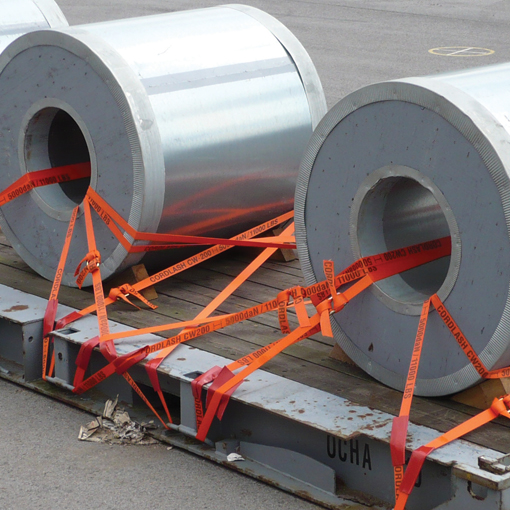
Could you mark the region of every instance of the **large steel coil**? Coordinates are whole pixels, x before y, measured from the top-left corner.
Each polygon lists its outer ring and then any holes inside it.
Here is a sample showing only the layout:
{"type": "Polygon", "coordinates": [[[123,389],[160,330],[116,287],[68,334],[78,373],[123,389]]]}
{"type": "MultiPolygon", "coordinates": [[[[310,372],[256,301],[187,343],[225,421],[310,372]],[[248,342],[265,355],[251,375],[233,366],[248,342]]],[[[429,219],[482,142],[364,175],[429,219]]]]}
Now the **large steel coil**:
{"type": "MultiPolygon", "coordinates": [[[[90,179],[38,188],[6,205],[0,211],[0,223],[5,234],[23,259],[41,275],[53,279],[72,209],[83,200],[89,185],[137,230],[144,232],[232,235],[291,209],[301,156],[314,127],[326,111],[322,87],[310,58],[296,38],[280,22],[255,8],[233,5],[30,33],[11,44],[0,58],[1,161],[0,188],[5,188],[26,172],[91,161],[90,179]]],[[[128,254],[98,217],[94,217],[96,241],[102,256],[102,276],[106,277],[140,260],[141,254],[128,254]]],[[[63,282],[74,286],[73,270],[87,250],[84,217],[79,216],[63,282]]]]}
{"type": "MultiPolygon", "coordinates": [[[[308,284],[324,279],[322,264],[324,259],[333,259],[338,271],[362,256],[373,255],[451,235],[451,256],[377,282],[334,317],[334,334],[337,342],[356,363],[374,377],[392,387],[403,389],[410,361],[422,303],[435,292],[489,370],[510,365],[510,245],[509,238],[510,212],[510,64],[429,77],[406,79],[372,85],[353,93],[338,103],[322,120],[309,143],[301,168],[296,193],[296,222],[298,250],[308,284]]],[[[473,385],[481,378],[437,313],[433,310],[429,317],[415,393],[428,396],[449,394],[473,385]]]]}
{"type": "Polygon", "coordinates": [[[28,32],[48,28],[56,28],[69,26],[62,12],[56,3],[52,0],[2,0],[0,8],[0,52],[4,50],[6,46],[20,36],[28,32]]]}

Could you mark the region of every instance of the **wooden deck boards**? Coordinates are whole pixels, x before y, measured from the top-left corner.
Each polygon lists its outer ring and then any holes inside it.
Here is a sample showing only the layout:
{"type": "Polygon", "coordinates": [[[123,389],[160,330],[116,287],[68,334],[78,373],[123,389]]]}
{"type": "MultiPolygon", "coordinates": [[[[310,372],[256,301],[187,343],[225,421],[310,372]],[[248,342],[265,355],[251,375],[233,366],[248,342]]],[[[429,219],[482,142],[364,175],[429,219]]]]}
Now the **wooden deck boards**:
{"type": "MultiPolygon", "coordinates": [[[[265,370],[348,399],[354,402],[396,415],[400,407],[401,393],[380,384],[358,368],[328,357],[334,340],[317,335],[289,348],[265,366],[265,370]]],[[[109,319],[137,328],[191,319],[249,263],[245,250],[232,250],[224,254],[156,285],[159,298],[155,303],[158,307],[157,311],[136,310],[123,303],[116,303],[108,308],[109,319]]],[[[238,358],[281,337],[275,314],[267,314],[192,341],[189,345],[232,359],[238,358]]],[[[285,263],[270,260],[258,271],[217,310],[221,313],[235,312],[275,297],[280,290],[304,283],[298,261],[285,263]]],[[[411,414],[411,421],[441,431],[446,431],[479,411],[445,398],[437,399],[415,398],[411,414]]],[[[51,283],[36,275],[17,255],[2,235],[0,235],[0,283],[45,298],[49,295],[51,283]]],[[[475,443],[507,453],[510,453],[510,433],[508,420],[499,419],[466,437],[475,443]]],[[[78,309],[93,303],[91,291],[62,287],[59,299],[61,303],[78,309]]],[[[296,324],[296,319],[290,314],[291,321],[296,324]]]]}

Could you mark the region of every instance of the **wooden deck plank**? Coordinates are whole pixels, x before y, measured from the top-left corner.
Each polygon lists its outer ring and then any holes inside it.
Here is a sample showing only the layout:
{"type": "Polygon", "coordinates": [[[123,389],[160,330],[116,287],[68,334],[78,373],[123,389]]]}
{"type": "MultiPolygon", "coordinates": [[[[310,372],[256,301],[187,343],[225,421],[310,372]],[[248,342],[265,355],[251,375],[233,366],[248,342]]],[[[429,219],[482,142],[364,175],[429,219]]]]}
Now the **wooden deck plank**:
{"type": "MultiPolygon", "coordinates": [[[[176,277],[173,282],[169,282],[167,286],[163,288],[158,288],[158,292],[161,300],[165,296],[169,298],[195,304],[199,304],[203,307],[209,304],[212,299],[218,295],[218,290],[207,287],[191,282],[180,280],[176,277]]],[[[235,293],[230,297],[219,307],[219,311],[223,313],[235,313],[261,303],[253,299],[241,297],[235,293]]],[[[267,313],[251,319],[252,322],[264,324],[279,330],[279,323],[276,314],[267,313]]],[[[313,339],[326,345],[332,346],[334,341],[321,335],[314,335],[313,339]]],[[[290,308],[289,313],[289,322],[294,328],[298,323],[294,311],[290,308]]],[[[312,313],[311,309],[308,313],[312,313]]]]}
{"type": "MultiPolygon", "coordinates": [[[[264,368],[270,372],[334,394],[366,406],[397,415],[400,405],[401,393],[386,387],[374,380],[360,369],[332,359],[327,356],[330,345],[316,340],[307,340],[275,358],[264,368]]],[[[193,271],[184,273],[157,286],[160,297],[158,301],[160,307],[155,313],[147,310],[135,311],[124,305],[116,305],[109,310],[109,318],[133,327],[162,324],[195,316],[223,286],[231,277],[231,273],[245,261],[230,262],[226,257],[216,268],[200,267],[193,271]],[[197,276],[201,278],[200,283],[195,280],[197,276]]],[[[276,319],[269,316],[232,329],[214,333],[192,341],[189,345],[232,359],[236,359],[280,336],[276,319]]],[[[415,398],[410,419],[415,423],[446,431],[476,413],[476,409],[445,399],[415,398]]],[[[36,275],[0,237],[0,283],[7,285],[44,298],[48,297],[52,283],[36,275]]],[[[271,261],[267,265],[271,270],[247,283],[243,290],[236,292],[233,298],[222,305],[218,311],[228,313],[262,301],[267,297],[274,298],[274,290],[278,285],[277,277],[281,263],[271,261]]],[[[510,451],[510,438],[507,421],[497,421],[469,435],[468,440],[506,453],[510,451]]],[[[86,306],[92,302],[91,292],[63,286],[59,302],[78,308],[86,306]]],[[[292,262],[291,271],[299,271],[298,267],[292,262]]],[[[288,276],[290,271],[280,271],[288,276]]]]}
{"type": "MultiPolygon", "coordinates": [[[[193,319],[211,299],[204,296],[202,303],[198,303],[200,295],[195,293],[192,297],[194,301],[185,301],[181,297],[167,296],[160,294],[158,311],[154,313],[146,310],[136,311],[127,305],[121,303],[109,308],[108,313],[110,318],[130,326],[139,328],[193,319]]],[[[279,339],[282,335],[278,328],[278,322],[276,318],[270,326],[259,321],[248,321],[252,324],[233,325],[218,333],[219,337],[226,344],[227,350],[233,350],[227,345],[240,339],[246,342],[247,348],[239,357],[249,353],[271,342],[279,339]]],[[[5,279],[0,276],[0,281],[6,285],[46,298],[49,294],[52,283],[37,276],[24,262],[14,260],[10,271],[2,271],[5,275],[5,279]],[[35,285],[27,278],[27,274],[31,275],[37,284],[35,285]],[[16,265],[24,266],[24,270],[14,271],[16,265]]],[[[321,344],[314,345],[313,341],[308,340],[297,345],[289,347],[281,356],[291,356],[308,359],[310,362],[334,367],[335,361],[328,358],[329,348],[321,344]]],[[[59,301],[64,304],[82,309],[92,303],[92,295],[88,292],[62,286],[59,301]]],[[[232,313],[256,304],[256,300],[242,305],[229,305],[220,307],[219,312],[224,313],[232,313]]],[[[0,265],[8,262],[7,257],[0,254],[0,265]]],[[[174,288],[185,285],[182,281],[177,283],[174,288]]],[[[298,322],[290,320],[294,327],[298,322]]]]}
{"type": "MultiPolygon", "coordinates": [[[[282,290],[293,287],[297,285],[304,285],[304,279],[302,275],[290,274],[279,271],[264,265],[251,276],[248,281],[266,286],[272,289],[282,290]]],[[[206,264],[201,266],[202,269],[210,271],[216,274],[226,275],[232,277],[236,276],[248,265],[248,261],[240,261],[233,259],[228,259],[224,256],[215,260],[209,260],[206,264]]]]}

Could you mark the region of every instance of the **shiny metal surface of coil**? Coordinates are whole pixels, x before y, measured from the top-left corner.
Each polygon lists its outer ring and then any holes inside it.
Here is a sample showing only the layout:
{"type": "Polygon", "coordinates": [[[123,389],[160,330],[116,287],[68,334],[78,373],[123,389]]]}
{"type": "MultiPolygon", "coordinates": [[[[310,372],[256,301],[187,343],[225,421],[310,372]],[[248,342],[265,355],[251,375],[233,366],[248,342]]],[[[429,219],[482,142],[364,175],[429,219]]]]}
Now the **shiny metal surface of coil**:
{"type": "Polygon", "coordinates": [[[66,19],[59,7],[53,0],[2,0],[0,15],[0,53],[8,45],[18,37],[26,33],[31,31],[49,28],[56,28],[68,26],[66,19]]]}
{"type": "MultiPolygon", "coordinates": [[[[7,237],[26,262],[44,277],[53,278],[72,208],[83,200],[89,184],[138,231],[230,236],[292,209],[295,184],[302,154],[314,127],[326,111],[323,90],[313,64],[300,43],[281,23],[258,9],[233,5],[220,7],[107,22],[28,34],[11,45],[0,60],[0,104],[3,114],[1,150],[3,171],[0,177],[0,187],[5,187],[25,172],[86,161],[91,163],[91,179],[39,188],[5,206],[0,212],[0,223],[7,237]]],[[[128,254],[98,217],[94,218],[97,242],[102,256],[101,274],[106,277],[140,260],[141,254],[128,254]]],[[[79,216],[63,283],[74,286],[73,268],[87,251],[84,218],[79,216]]],[[[159,260],[168,261],[168,253],[158,253],[159,260]]]]}

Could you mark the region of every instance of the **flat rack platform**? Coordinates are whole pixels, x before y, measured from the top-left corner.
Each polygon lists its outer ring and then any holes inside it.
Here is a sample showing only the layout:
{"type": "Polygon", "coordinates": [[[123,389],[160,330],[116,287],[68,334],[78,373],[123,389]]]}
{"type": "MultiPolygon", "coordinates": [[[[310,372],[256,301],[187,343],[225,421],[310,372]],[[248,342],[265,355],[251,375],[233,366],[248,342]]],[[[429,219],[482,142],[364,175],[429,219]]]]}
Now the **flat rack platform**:
{"type": "MultiPolygon", "coordinates": [[[[279,378],[263,377],[258,381],[287,380],[338,399],[345,399],[350,407],[345,413],[364,408],[366,414],[356,416],[368,428],[373,416],[379,416],[381,433],[389,440],[389,420],[381,416],[398,415],[402,394],[377,382],[358,368],[330,357],[334,341],[319,334],[287,349],[264,367],[264,371],[279,378]]],[[[157,284],[157,311],[137,310],[123,303],[116,303],[108,308],[108,316],[111,321],[134,328],[192,319],[251,261],[245,251],[233,249],[206,262],[157,284]]],[[[197,352],[210,353],[213,359],[237,359],[281,337],[276,314],[267,314],[186,343],[186,356],[191,359],[189,347],[193,347],[197,352]]],[[[266,263],[218,309],[223,313],[233,313],[275,297],[281,290],[304,283],[298,261],[280,262],[271,260],[266,263]]],[[[440,432],[448,430],[479,412],[475,409],[446,398],[415,398],[411,413],[411,423],[440,432]]],[[[0,284],[45,299],[50,295],[51,283],[38,276],[19,258],[4,237],[0,235],[0,284]]],[[[474,456],[492,450],[492,458],[510,453],[510,420],[499,419],[468,435],[463,442],[465,451],[472,443],[474,456]]],[[[343,434],[341,441],[329,434],[324,448],[329,457],[336,456],[343,461],[349,454],[351,464],[365,464],[366,460],[361,446],[353,443],[355,432],[343,434]]],[[[472,493],[471,479],[490,490],[505,492],[510,488],[509,474],[499,478],[489,473],[487,480],[481,481],[474,475],[461,475],[466,479],[471,496],[470,501],[488,504],[486,492],[481,491],[482,496],[472,493]]],[[[80,310],[94,301],[90,291],[61,287],[59,303],[80,310]]],[[[344,500],[321,496],[321,491],[328,492],[328,487],[319,487],[319,494],[303,491],[291,484],[277,481],[273,476],[270,482],[333,508],[347,508],[344,500]]],[[[36,381],[25,385],[79,406],[72,393],[44,389],[48,384],[36,381]]],[[[202,445],[175,437],[172,442],[214,460],[221,461],[206,452],[202,445]]],[[[425,500],[414,504],[410,498],[408,509],[432,508],[425,500]]],[[[364,504],[388,507],[383,500],[362,498],[364,504]]],[[[423,437],[416,437],[416,445],[411,438],[409,443],[413,448],[421,445],[429,432],[425,432],[423,437]]],[[[467,508],[462,498],[456,497],[457,504],[446,508],[467,508]]],[[[255,476],[264,480],[269,478],[254,468],[255,476]]],[[[7,377],[24,384],[23,376],[11,377],[7,377]]],[[[185,346],[179,348],[171,355],[179,360],[179,350],[185,346]]],[[[316,466],[317,478],[322,478],[320,466],[316,466]]],[[[324,412],[332,414],[325,399],[324,412]]],[[[96,404],[82,407],[93,411],[96,404]]],[[[224,441],[224,449],[229,450],[228,441],[224,441]]],[[[193,370],[204,371],[208,367],[199,367],[193,370]]],[[[290,478],[301,478],[290,472],[290,478]]],[[[7,367],[4,363],[0,356],[0,366],[7,367]]],[[[288,463],[299,462],[289,458],[288,463]]],[[[350,494],[347,488],[342,494],[350,494]]],[[[6,377],[5,369],[0,375],[6,377]]],[[[361,499],[355,494],[352,499],[361,499]]],[[[334,487],[330,492],[339,491],[334,487]]],[[[87,324],[92,324],[90,317],[87,324]]]]}

